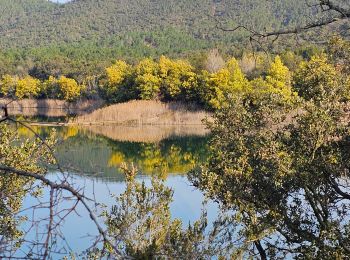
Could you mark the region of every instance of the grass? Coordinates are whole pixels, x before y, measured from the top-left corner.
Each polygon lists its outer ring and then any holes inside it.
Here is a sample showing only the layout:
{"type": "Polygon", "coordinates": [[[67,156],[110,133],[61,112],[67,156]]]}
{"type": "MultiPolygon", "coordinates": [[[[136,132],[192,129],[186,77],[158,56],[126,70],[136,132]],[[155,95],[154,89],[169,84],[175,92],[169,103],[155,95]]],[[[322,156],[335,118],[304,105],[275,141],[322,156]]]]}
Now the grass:
{"type": "Polygon", "coordinates": [[[169,102],[171,103],[164,103],[157,101],[144,101],[132,101],[125,103],[116,104],[99,109],[91,113],[80,116],[75,119],[71,122],[81,124],[95,124],[99,125],[110,124],[133,125],[203,125],[203,119],[210,116],[210,114],[204,111],[199,110],[192,106],[187,105],[183,103],[169,102]]]}

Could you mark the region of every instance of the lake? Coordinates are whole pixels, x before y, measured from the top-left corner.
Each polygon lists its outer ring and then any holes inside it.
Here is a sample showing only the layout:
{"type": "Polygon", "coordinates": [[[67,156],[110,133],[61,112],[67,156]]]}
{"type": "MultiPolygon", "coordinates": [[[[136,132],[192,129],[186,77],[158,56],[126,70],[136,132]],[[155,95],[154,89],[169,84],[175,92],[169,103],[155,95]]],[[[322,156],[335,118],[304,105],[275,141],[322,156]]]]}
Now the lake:
{"type": "MultiPolygon", "coordinates": [[[[108,208],[115,204],[115,200],[112,195],[124,192],[126,187],[124,176],[120,168],[122,163],[133,164],[137,167],[138,171],[137,179],[149,185],[151,176],[155,174],[166,180],[166,185],[172,188],[174,192],[173,201],[170,208],[172,219],[179,218],[186,228],[189,224],[200,218],[204,198],[200,191],[196,190],[187,179],[186,173],[198,165],[205,162],[208,156],[208,145],[209,137],[208,132],[197,127],[189,128],[152,126],[142,127],[108,126],[81,127],[75,126],[65,127],[41,126],[33,126],[34,130],[42,136],[46,136],[53,130],[57,131],[58,141],[56,155],[60,165],[68,171],[70,182],[89,198],[93,198],[97,202],[105,204],[108,208]]],[[[91,246],[92,238],[98,234],[96,227],[90,219],[85,209],[80,205],[76,210],[78,214],[72,213],[65,219],[60,228],[63,238],[57,238],[57,243],[61,243],[65,249],[59,254],[54,254],[53,258],[60,259],[70,251],[79,253],[91,246]]],[[[24,209],[43,202],[49,200],[49,190],[44,190],[43,195],[38,199],[28,196],[24,203],[24,209]]],[[[21,213],[31,219],[42,219],[49,214],[48,208],[25,211],[21,213]]],[[[47,221],[43,220],[35,231],[29,226],[23,225],[24,230],[29,230],[27,237],[31,240],[38,240],[38,230],[46,229],[47,221]]],[[[206,206],[209,221],[214,220],[218,210],[214,203],[209,202],[206,206]]],[[[59,180],[63,175],[53,168],[47,177],[52,180],[59,180]]],[[[21,136],[28,137],[33,137],[33,133],[22,127],[18,129],[21,136]]],[[[67,200],[59,204],[59,209],[66,209],[72,207],[71,201],[67,200]]]]}

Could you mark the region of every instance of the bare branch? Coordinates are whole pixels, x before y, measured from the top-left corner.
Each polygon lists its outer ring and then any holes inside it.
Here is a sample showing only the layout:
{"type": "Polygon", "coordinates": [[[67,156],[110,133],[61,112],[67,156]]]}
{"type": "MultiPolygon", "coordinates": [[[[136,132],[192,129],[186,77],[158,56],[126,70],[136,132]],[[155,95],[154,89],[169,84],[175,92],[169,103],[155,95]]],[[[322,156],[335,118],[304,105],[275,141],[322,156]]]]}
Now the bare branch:
{"type": "Polygon", "coordinates": [[[266,32],[258,32],[248,27],[243,25],[239,25],[233,28],[227,28],[223,27],[216,17],[212,17],[216,22],[216,28],[226,32],[234,32],[240,30],[244,30],[250,33],[252,38],[260,39],[263,38],[268,38],[272,36],[276,37],[273,41],[277,40],[279,36],[283,35],[298,34],[302,32],[332,24],[336,22],[348,20],[350,19],[350,8],[345,8],[337,4],[330,0],[317,0],[317,4],[311,4],[307,3],[307,7],[320,7],[323,12],[329,12],[333,11],[335,14],[328,18],[314,21],[308,24],[299,26],[292,28],[278,30],[274,31],[266,32]]]}
{"type": "Polygon", "coordinates": [[[116,258],[121,258],[125,259],[126,258],[112,242],[108,238],[106,232],[102,228],[97,219],[93,211],[89,206],[86,201],[86,197],[80,193],[70,185],[66,183],[56,183],[39,174],[20,170],[10,167],[0,165],[0,170],[8,174],[15,174],[19,176],[33,178],[40,181],[51,188],[53,190],[64,190],[69,192],[80,201],[88,212],[91,220],[93,221],[97,228],[105,243],[112,247],[114,251],[116,258]]]}

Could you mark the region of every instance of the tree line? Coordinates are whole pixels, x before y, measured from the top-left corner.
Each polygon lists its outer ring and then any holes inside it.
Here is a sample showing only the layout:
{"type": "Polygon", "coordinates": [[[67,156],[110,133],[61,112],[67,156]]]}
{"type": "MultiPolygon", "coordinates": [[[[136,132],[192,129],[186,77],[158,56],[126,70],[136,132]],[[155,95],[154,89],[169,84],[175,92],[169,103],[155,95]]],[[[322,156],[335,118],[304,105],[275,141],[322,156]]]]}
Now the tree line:
{"type": "Polygon", "coordinates": [[[267,55],[263,53],[242,53],[240,60],[232,57],[225,60],[215,48],[193,65],[187,59],[174,59],[161,55],[159,59],[145,58],[134,64],[121,60],[117,60],[110,66],[106,67],[100,76],[87,76],[80,80],[62,75],[49,76],[45,79],[28,75],[16,76],[5,74],[0,78],[0,93],[2,97],[21,99],[26,98],[44,98],[61,99],[71,102],[81,99],[94,98],[103,98],[108,104],[123,102],[134,99],[190,102],[208,110],[216,110],[225,107],[228,99],[241,93],[253,92],[258,96],[264,93],[281,93],[285,98],[285,102],[290,102],[296,94],[293,85],[302,72],[302,67],[316,59],[326,59],[321,49],[310,49],[298,53],[287,50],[279,55],[267,55]]]}

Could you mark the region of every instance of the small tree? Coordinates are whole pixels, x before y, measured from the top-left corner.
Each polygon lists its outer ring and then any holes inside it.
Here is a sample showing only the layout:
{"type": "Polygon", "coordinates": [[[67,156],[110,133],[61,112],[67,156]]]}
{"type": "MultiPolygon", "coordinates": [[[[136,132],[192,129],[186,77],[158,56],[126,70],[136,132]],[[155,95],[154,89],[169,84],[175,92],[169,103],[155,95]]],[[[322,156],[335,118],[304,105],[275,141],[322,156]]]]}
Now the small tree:
{"type": "Polygon", "coordinates": [[[268,69],[266,78],[264,79],[261,77],[255,79],[251,82],[253,86],[253,90],[256,96],[268,94],[269,95],[276,95],[282,98],[282,99],[279,98],[277,99],[284,103],[289,103],[289,104],[294,102],[297,96],[297,94],[293,92],[291,84],[291,73],[287,67],[283,64],[281,58],[277,55],[273,63],[272,62],[269,69],[268,69]]]}
{"type": "Polygon", "coordinates": [[[1,80],[0,83],[0,91],[1,95],[5,96],[10,95],[15,93],[16,86],[18,78],[13,77],[9,75],[4,75],[1,80]]]}
{"type": "Polygon", "coordinates": [[[209,52],[207,59],[205,63],[205,68],[208,72],[213,73],[217,72],[225,67],[225,61],[220,54],[218,49],[214,49],[209,52]]]}
{"type": "Polygon", "coordinates": [[[108,230],[108,234],[117,247],[124,251],[127,256],[139,259],[157,259],[161,258],[180,259],[209,259],[226,255],[229,256],[235,246],[231,243],[232,239],[232,230],[227,228],[228,222],[223,219],[218,220],[213,229],[207,232],[206,231],[208,225],[205,210],[200,219],[184,229],[180,220],[171,218],[170,206],[173,196],[173,190],[166,186],[163,180],[156,175],[152,175],[151,184],[149,185],[136,179],[136,169],[131,170],[124,168],[126,176],[126,188],[125,192],[115,198],[116,203],[111,210],[105,211],[103,215],[105,217],[108,230]]]}
{"type": "Polygon", "coordinates": [[[240,95],[250,90],[250,86],[249,82],[241,70],[238,63],[236,59],[232,58],[232,59],[228,61],[225,68],[220,70],[215,73],[209,73],[204,71],[202,75],[201,90],[201,95],[202,99],[207,106],[212,109],[218,109],[222,108],[226,106],[228,100],[237,95],[240,95]]]}
{"type": "Polygon", "coordinates": [[[106,78],[103,82],[101,88],[102,96],[108,101],[112,103],[126,101],[133,98],[137,98],[137,92],[135,88],[134,75],[134,70],[131,65],[127,64],[126,62],[121,60],[117,60],[116,63],[106,69],[106,78]]]}
{"type": "Polygon", "coordinates": [[[116,63],[106,69],[107,78],[109,86],[113,86],[116,87],[122,83],[131,73],[132,71],[132,67],[124,61],[120,60],[117,60],[116,63]]]}
{"type": "Polygon", "coordinates": [[[59,89],[59,98],[61,98],[65,100],[70,102],[74,101],[80,97],[81,93],[81,92],[84,88],[84,86],[79,85],[74,79],[68,78],[64,76],[61,76],[57,81],[57,82],[59,89]]]}
{"type": "MultiPolygon", "coordinates": [[[[3,248],[3,243],[9,242],[20,246],[22,233],[18,229],[20,225],[25,218],[17,215],[21,208],[24,197],[30,192],[35,196],[39,195],[37,185],[34,185],[35,180],[27,177],[23,177],[7,172],[0,171],[0,248],[3,248]]],[[[40,165],[44,163],[53,163],[54,159],[50,150],[46,148],[51,146],[55,143],[54,133],[47,141],[47,146],[41,144],[40,140],[32,141],[20,139],[17,133],[11,129],[8,125],[4,123],[0,125],[0,166],[14,167],[19,170],[31,172],[41,175],[46,174],[46,169],[40,165]]]]}
{"type": "Polygon", "coordinates": [[[1,89],[0,90],[2,95],[6,96],[11,95],[13,99],[15,97],[19,99],[26,98],[36,97],[39,95],[41,87],[41,82],[37,79],[34,78],[30,76],[27,76],[23,78],[13,77],[9,75],[4,75],[1,80],[0,85],[1,89]]]}
{"type": "Polygon", "coordinates": [[[180,99],[182,98],[184,100],[192,98],[192,93],[197,84],[197,79],[195,74],[194,69],[191,64],[186,61],[182,60],[172,60],[161,55],[159,62],[160,71],[160,75],[162,79],[162,94],[164,98],[169,100],[180,99]]]}
{"type": "Polygon", "coordinates": [[[293,84],[294,88],[298,93],[299,95],[307,100],[313,100],[319,102],[327,98],[337,95],[340,90],[339,85],[339,81],[340,75],[332,64],[329,63],[327,58],[324,54],[319,56],[313,56],[310,61],[301,63],[293,78],[294,82],[293,84]]]}
{"type": "Polygon", "coordinates": [[[140,61],[138,65],[136,66],[135,71],[135,81],[136,87],[139,93],[139,98],[147,100],[155,99],[159,96],[160,92],[161,84],[161,79],[159,75],[159,65],[151,59],[145,59],[140,61]]]}

